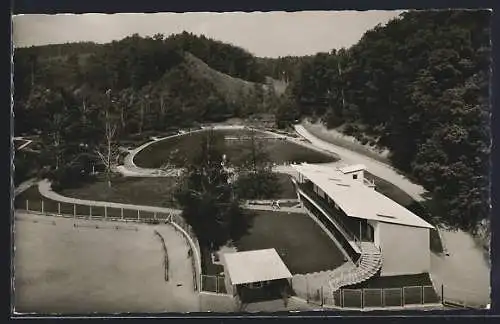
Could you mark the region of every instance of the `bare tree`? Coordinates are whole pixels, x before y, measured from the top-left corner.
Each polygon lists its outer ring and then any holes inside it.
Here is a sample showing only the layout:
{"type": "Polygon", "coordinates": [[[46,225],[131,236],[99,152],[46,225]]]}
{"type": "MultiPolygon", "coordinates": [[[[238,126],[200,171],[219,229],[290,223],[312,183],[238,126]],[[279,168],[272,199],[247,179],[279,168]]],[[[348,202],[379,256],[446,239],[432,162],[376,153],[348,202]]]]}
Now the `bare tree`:
{"type": "Polygon", "coordinates": [[[119,155],[116,143],[117,125],[116,121],[111,111],[112,106],[112,102],[110,96],[111,93],[109,89],[106,93],[108,98],[108,102],[106,106],[105,114],[104,127],[104,144],[99,148],[95,150],[97,154],[101,160],[105,167],[106,179],[107,179],[108,187],[111,187],[111,175],[113,166],[118,164],[119,155]]]}
{"type": "Polygon", "coordinates": [[[160,97],[160,113],[161,121],[163,122],[164,117],[165,113],[165,110],[164,97],[162,94],[160,97]]]}

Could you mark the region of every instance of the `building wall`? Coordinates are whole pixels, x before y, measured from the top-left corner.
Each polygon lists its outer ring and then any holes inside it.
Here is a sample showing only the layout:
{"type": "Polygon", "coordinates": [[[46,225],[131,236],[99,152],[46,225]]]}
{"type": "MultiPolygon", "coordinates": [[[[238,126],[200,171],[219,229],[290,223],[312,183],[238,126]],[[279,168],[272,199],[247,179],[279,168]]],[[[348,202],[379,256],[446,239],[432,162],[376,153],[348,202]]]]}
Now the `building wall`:
{"type": "Polygon", "coordinates": [[[220,259],[222,264],[224,267],[224,280],[226,288],[227,294],[233,296],[236,294],[236,290],[234,286],[231,283],[229,273],[227,270],[225,259],[223,254],[220,259]]]}
{"type": "Polygon", "coordinates": [[[370,224],[374,229],[374,243],[377,247],[381,246],[380,233],[380,231],[379,222],[370,220],[368,220],[368,224],[370,224]]]}
{"type": "Polygon", "coordinates": [[[430,252],[429,229],[425,228],[421,228],[378,222],[375,228],[375,244],[379,243],[382,252],[383,260],[381,276],[389,276],[415,274],[430,272],[430,252]]]}
{"type": "Polygon", "coordinates": [[[364,175],[364,170],[360,170],[355,172],[346,173],[345,176],[356,181],[363,183],[364,175]],[[354,179],[354,176],[356,176],[356,179],[354,179]]]}

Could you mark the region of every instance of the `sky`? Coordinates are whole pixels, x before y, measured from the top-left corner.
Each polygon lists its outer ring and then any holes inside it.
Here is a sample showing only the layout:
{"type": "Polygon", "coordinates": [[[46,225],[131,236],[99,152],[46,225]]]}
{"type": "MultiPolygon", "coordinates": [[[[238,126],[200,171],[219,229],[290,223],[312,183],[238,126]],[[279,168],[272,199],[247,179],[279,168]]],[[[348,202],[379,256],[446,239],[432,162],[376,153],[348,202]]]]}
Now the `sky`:
{"type": "Polygon", "coordinates": [[[242,12],[220,13],[166,13],[136,14],[94,14],[20,15],[13,17],[13,41],[15,47],[85,41],[92,41],[98,43],[106,43],[114,40],[118,40],[136,33],[142,36],[151,36],[157,33],[168,35],[185,31],[199,34],[239,46],[260,57],[274,57],[290,55],[307,55],[352,46],[362,37],[363,33],[379,24],[384,24],[396,17],[403,11],[307,11],[305,12],[260,12],[246,13],[242,12]]]}

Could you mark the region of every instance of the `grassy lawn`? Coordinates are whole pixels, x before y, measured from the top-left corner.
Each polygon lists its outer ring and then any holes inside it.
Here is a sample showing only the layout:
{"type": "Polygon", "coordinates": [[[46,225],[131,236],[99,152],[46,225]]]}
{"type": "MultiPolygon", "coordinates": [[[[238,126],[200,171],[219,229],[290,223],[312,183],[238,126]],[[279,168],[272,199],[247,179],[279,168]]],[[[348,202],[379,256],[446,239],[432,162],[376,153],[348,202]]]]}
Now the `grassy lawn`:
{"type": "Polygon", "coordinates": [[[41,208],[41,201],[43,197],[40,194],[38,190],[38,186],[34,185],[29,188],[17,196],[16,196],[14,200],[14,204],[15,208],[21,209],[25,209],[26,207],[26,200],[29,200],[28,207],[28,208],[32,209],[37,209],[41,208]]]}
{"type": "Polygon", "coordinates": [[[65,196],[82,199],[113,202],[131,204],[164,207],[175,207],[175,203],[172,196],[174,192],[177,179],[169,177],[150,178],[134,177],[121,177],[113,180],[111,188],[108,188],[106,181],[101,179],[78,188],[64,189],[59,193],[65,196]]]}
{"type": "MultiPolygon", "coordinates": [[[[172,177],[120,177],[112,181],[112,187],[108,188],[106,181],[101,179],[91,183],[85,184],[78,188],[65,189],[59,192],[61,194],[65,196],[88,200],[105,201],[121,203],[163,207],[177,207],[175,202],[172,196],[174,192],[176,184],[176,179],[172,177]]],[[[296,197],[293,185],[290,180],[290,176],[286,174],[278,174],[279,184],[282,190],[281,194],[277,197],[284,199],[292,199],[296,197]]]]}
{"type": "MultiPolygon", "coordinates": [[[[185,158],[189,160],[197,151],[192,148],[198,148],[201,138],[206,134],[205,130],[173,138],[160,141],[149,146],[136,155],[134,161],[138,166],[148,168],[158,168],[168,161],[179,166],[183,166],[185,158]]],[[[337,160],[334,157],[290,142],[279,140],[270,140],[262,139],[259,141],[265,141],[264,148],[269,154],[272,161],[278,164],[285,162],[299,162],[320,163],[333,162],[337,160]]],[[[226,141],[222,150],[227,156],[229,160],[237,164],[241,159],[250,149],[250,140],[235,141],[226,141]]],[[[246,130],[215,130],[216,133],[223,136],[243,136],[251,134],[246,130]]]]}
{"type": "Polygon", "coordinates": [[[235,244],[239,251],[243,251],[270,248],[275,248],[292,274],[305,273],[334,269],[344,263],[344,257],[342,253],[331,240],[316,223],[305,214],[263,211],[256,211],[253,225],[248,234],[243,237],[235,244]]]}
{"type": "Polygon", "coordinates": [[[14,176],[14,185],[16,186],[32,177],[36,176],[39,169],[40,168],[38,164],[39,155],[38,153],[26,150],[23,150],[15,152],[15,157],[14,161],[15,165],[14,176]]]}
{"type": "MultiPolygon", "coordinates": [[[[297,198],[297,195],[294,187],[291,181],[291,176],[287,174],[277,174],[278,178],[278,182],[281,189],[281,192],[278,197],[280,198],[287,199],[292,199],[297,198]]],[[[285,207],[286,205],[281,204],[285,207]]]]}
{"type": "Polygon", "coordinates": [[[397,288],[415,286],[433,286],[428,273],[423,274],[408,275],[394,276],[386,276],[382,277],[378,276],[375,276],[368,280],[360,284],[351,286],[345,288],[353,289],[368,288],[397,288]]]}
{"type": "Polygon", "coordinates": [[[323,127],[317,124],[313,124],[306,122],[301,124],[307,131],[316,137],[324,141],[350,150],[364,155],[384,163],[388,163],[388,158],[381,155],[366,146],[343,137],[339,137],[334,135],[323,127]]]}

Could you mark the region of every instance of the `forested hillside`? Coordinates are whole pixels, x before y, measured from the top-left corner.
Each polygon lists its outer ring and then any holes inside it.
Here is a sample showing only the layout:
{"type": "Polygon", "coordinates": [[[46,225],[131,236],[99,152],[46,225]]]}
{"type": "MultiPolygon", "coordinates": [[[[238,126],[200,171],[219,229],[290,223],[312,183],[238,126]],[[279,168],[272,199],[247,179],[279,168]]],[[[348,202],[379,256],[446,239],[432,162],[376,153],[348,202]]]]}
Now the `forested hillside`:
{"type": "Polygon", "coordinates": [[[327,125],[359,138],[364,142],[372,141],[392,152],[391,160],[396,167],[417,179],[440,203],[439,215],[443,222],[469,230],[474,230],[479,222],[489,216],[489,172],[490,140],[489,117],[490,29],[488,11],[416,11],[405,13],[385,26],[378,26],[367,32],[355,46],[330,53],[320,53],[301,63],[290,88],[301,116],[320,116],[327,125]]]}
{"type": "MultiPolygon", "coordinates": [[[[16,135],[38,135],[42,145],[41,156],[36,161],[50,169],[49,173],[60,179],[71,179],[83,169],[89,171],[90,165],[111,163],[105,156],[117,157],[115,144],[147,139],[152,133],[167,132],[183,127],[191,127],[201,123],[222,121],[232,117],[244,118],[254,114],[274,111],[285,98],[276,92],[253,55],[240,48],[201,36],[184,33],[178,35],[145,37],[134,35],[107,44],[79,43],[42,46],[16,49],[14,56],[14,100],[15,126],[14,131],[16,135]],[[113,154],[97,154],[111,149],[113,154]]],[[[16,182],[24,177],[18,173],[26,169],[18,167],[16,174],[16,182]]],[[[22,156],[17,154],[16,165],[22,166],[22,156]]]]}
{"type": "Polygon", "coordinates": [[[266,78],[253,55],[240,48],[200,36],[184,33],[165,38],[161,35],[145,38],[135,35],[103,45],[88,43],[65,44],[15,49],[15,92],[16,134],[43,130],[41,117],[43,106],[51,103],[33,102],[46,89],[63,93],[77,101],[81,109],[92,109],[93,105],[102,106],[106,103],[104,93],[109,89],[115,105],[120,112],[121,134],[139,133],[149,130],[165,130],[172,126],[187,125],[197,122],[221,120],[230,117],[245,117],[251,114],[272,111],[279,99],[273,88],[264,84],[266,78]]]}

